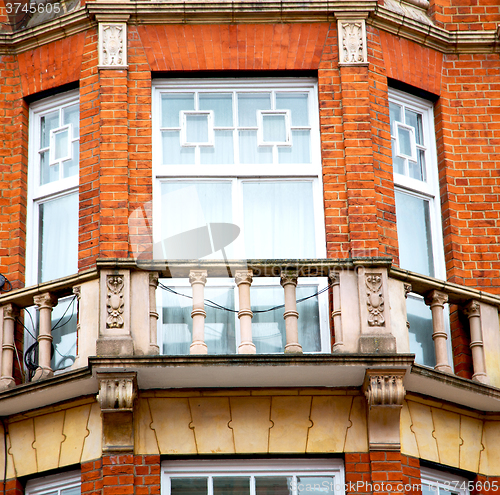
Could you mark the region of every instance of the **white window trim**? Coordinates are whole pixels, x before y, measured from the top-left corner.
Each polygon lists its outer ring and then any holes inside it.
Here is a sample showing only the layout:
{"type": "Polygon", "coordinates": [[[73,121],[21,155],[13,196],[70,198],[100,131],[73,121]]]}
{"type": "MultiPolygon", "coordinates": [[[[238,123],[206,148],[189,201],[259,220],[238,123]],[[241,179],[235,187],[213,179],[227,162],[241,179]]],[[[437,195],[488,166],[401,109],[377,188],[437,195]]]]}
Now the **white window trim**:
{"type": "Polygon", "coordinates": [[[422,484],[430,485],[431,488],[436,495],[439,495],[436,487],[457,492],[461,495],[469,495],[469,490],[464,487],[469,487],[469,480],[466,478],[446,472],[434,469],[423,467],[421,467],[421,478],[422,484]]]}
{"type": "Polygon", "coordinates": [[[66,489],[74,487],[81,487],[81,475],[80,471],[72,471],[43,477],[29,480],[26,485],[25,494],[28,495],[41,495],[52,492],[56,490],[66,489]]]}
{"type": "Polygon", "coordinates": [[[421,181],[394,172],[394,186],[396,190],[429,200],[429,210],[434,268],[434,277],[439,279],[446,280],[446,270],[440,201],[440,195],[436,144],[434,128],[433,106],[431,102],[397,90],[389,89],[389,101],[396,104],[408,106],[422,113],[423,138],[427,148],[425,168],[426,182],[421,181]]]}
{"type": "MultiPolygon", "coordinates": [[[[233,477],[266,476],[334,476],[335,495],[345,495],[345,489],[344,466],[342,461],[338,459],[270,459],[260,460],[246,459],[244,460],[223,460],[163,461],[161,465],[161,495],[170,495],[170,478],[175,477],[210,477],[214,475],[227,475],[233,477]]],[[[297,482],[292,482],[293,490],[291,495],[297,495],[308,492],[298,490],[297,482]]],[[[208,495],[212,495],[211,485],[209,483],[208,495]]],[[[255,495],[251,489],[250,495],[255,495]]]]}
{"type": "Polygon", "coordinates": [[[60,95],[47,98],[32,104],[29,110],[28,174],[27,202],[26,251],[26,286],[38,284],[39,229],[37,218],[39,214],[39,206],[44,202],[78,192],[79,180],[79,174],[72,177],[63,178],[58,181],[42,185],[37,185],[40,174],[40,164],[37,158],[38,152],[36,148],[40,133],[40,114],[74,104],[79,102],[79,90],[75,90],[60,95]]]}

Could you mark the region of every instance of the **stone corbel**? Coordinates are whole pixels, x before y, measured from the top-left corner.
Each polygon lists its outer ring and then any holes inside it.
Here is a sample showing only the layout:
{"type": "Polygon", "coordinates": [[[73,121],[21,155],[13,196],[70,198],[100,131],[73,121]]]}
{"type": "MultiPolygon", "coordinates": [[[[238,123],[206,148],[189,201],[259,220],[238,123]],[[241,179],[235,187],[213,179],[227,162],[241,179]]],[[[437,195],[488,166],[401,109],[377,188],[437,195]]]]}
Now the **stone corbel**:
{"type": "Polygon", "coordinates": [[[116,22],[123,20],[112,16],[113,21],[109,20],[106,16],[96,16],[99,23],[98,51],[99,55],[99,69],[127,69],[127,21],[128,15],[123,22],[116,22]]]}
{"type": "Polygon", "coordinates": [[[134,448],[134,433],[133,416],[134,402],[137,396],[137,382],[136,373],[132,372],[111,372],[109,373],[97,373],[97,378],[99,382],[99,388],[98,401],[100,405],[102,417],[102,448],[103,452],[133,452],[134,448]]]}
{"type": "Polygon", "coordinates": [[[365,65],[368,63],[367,54],[367,42],[365,20],[361,18],[342,18],[338,20],[339,61],[339,65],[348,66],[354,66],[365,65]]]}
{"type": "Polygon", "coordinates": [[[406,370],[394,369],[396,370],[374,370],[366,370],[363,389],[368,405],[367,411],[369,446],[370,450],[396,451],[400,451],[400,416],[405,393],[403,382],[406,370]]]}

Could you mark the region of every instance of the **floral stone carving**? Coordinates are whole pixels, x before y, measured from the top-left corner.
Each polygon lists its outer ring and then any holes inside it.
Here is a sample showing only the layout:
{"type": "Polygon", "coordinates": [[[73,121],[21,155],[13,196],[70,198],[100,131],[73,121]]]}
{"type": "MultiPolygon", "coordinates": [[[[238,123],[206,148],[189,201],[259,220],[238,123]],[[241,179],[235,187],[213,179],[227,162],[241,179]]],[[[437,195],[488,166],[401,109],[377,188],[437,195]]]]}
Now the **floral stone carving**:
{"type": "Polygon", "coordinates": [[[370,326],[385,326],[384,309],[384,298],[382,288],[382,274],[378,273],[372,273],[366,275],[365,281],[367,289],[368,324],[370,326]]]}
{"type": "Polygon", "coordinates": [[[112,275],[107,277],[107,285],[108,289],[107,298],[107,311],[106,328],[123,328],[124,324],[123,316],[124,308],[123,290],[124,288],[124,279],[123,275],[112,275]]]}

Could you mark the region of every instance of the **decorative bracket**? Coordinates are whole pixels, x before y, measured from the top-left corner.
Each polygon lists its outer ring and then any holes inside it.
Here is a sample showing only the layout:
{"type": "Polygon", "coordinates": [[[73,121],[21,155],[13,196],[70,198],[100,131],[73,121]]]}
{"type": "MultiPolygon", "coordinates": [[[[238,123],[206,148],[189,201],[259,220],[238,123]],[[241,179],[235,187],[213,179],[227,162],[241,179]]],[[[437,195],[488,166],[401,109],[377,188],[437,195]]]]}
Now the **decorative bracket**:
{"type": "Polygon", "coordinates": [[[405,390],[403,384],[403,379],[407,371],[401,369],[389,370],[377,370],[366,370],[363,389],[368,405],[368,428],[369,444],[370,450],[400,451],[400,415],[405,395],[405,390]]]}
{"type": "Polygon", "coordinates": [[[338,19],[338,26],[339,50],[339,65],[362,65],[368,63],[367,54],[366,28],[364,19],[338,19]]]}
{"type": "Polygon", "coordinates": [[[103,429],[103,452],[133,452],[134,448],[133,406],[137,395],[137,382],[136,373],[132,372],[113,372],[111,373],[97,373],[97,378],[99,382],[99,389],[98,400],[101,408],[103,429]]]}

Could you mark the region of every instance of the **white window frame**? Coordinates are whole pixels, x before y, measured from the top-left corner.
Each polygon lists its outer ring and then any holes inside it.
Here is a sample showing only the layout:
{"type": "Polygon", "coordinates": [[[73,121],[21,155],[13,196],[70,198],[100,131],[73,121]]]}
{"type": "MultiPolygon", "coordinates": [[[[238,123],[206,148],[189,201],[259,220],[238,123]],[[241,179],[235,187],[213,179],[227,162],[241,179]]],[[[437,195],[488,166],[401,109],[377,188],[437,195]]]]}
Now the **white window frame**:
{"type": "Polygon", "coordinates": [[[70,471],[72,472],[67,472],[29,480],[26,485],[25,491],[25,495],[45,495],[57,491],[57,495],[60,495],[61,490],[77,487],[81,487],[81,475],[80,471],[70,471]]]}
{"type": "MultiPolygon", "coordinates": [[[[26,275],[26,286],[38,284],[39,240],[39,206],[45,202],[76,193],[78,193],[79,179],[79,174],[67,178],[63,177],[62,159],[58,160],[59,166],[60,179],[43,185],[39,185],[40,169],[39,149],[40,121],[43,115],[57,110],[61,113],[63,108],[79,103],[79,91],[75,90],[60,95],[46,98],[29,106],[29,136],[27,210],[26,275]]],[[[66,127],[71,132],[71,124],[65,124],[54,130],[56,132],[66,127]]],[[[69,138],[70,143],[78,140],[72,138],[70,133],[69,138]]],[[[49,139],[54,140],[54,131],[49,139]]]]}
{"type": "MultiPolygon", "coordinates": [[[[259,79],[217,79],[211,80],[201,79],[155,80],[153,84],[152,114],[153,132],[153,239],[155,243],[161,241],[161,183],[169,181],[196,182],[225,181],[232,183],[232,203],[233,223],[243,225],[243,199],[242,184],[248,181],[308,181],[312,182],[316,258],[326,258],[326,237],[324,221],[324,212],[317,80],[313,78],[263,78],[259,79]],[[215,93],[232,94],[233,120],[233,127],[212,127],[212,129],[231,130],[244,129],[257,130],[259,145],[273,148],[273,164],[239,164],[238,138],[233,139],[235,163],[228,165],[163,165],[162,142],[161,95],[165,93],[194,93],[197,99],[200,91],[215,93]],[[257,111],[257,127],[243,127],[238,126],[237,105],[237,95],[244,93],[260,93],[271,92],[273,110],[257,111]],[[310,142],[311,164],[279,164],[277,159],[278,147],[288,147],[292,145],[291,130],[310,129],[310,142]],[[290,112],[275,109],[275,92],[287,92],[301,94],[308,93],[308,109],[310,120],[308,126],[292,126],[290,112]],[[285,114],[288,143],[261,142],[262,118],[262,114],[285,114]]],[[[320,331],[321,353],[331,353],[331,346],[328,321],[328,297],[326,292],[318,296],[320,331]]],[[[206,286],[235,287],[234,281],[226,279],[209,279],[206,286]]],[[[253,286],[279,285],[278,280],[261,277],[253,280],[253,286]]],[[[313,278],[299,279],[298,283],[306,285],[318,285],[318,291],[327,285],[313,278]]],[[[244,230],[232,245],[239,252],[244,252],[244,230]]],[[[186,280],[168,279],[169,286],[190,287],[186,280]]],[[[240,337],[239,320],[236,316],[236,342],[238,347],[240,337]]],[[[157,304],[161,307],[161,291],[157,291],[158,297],[157,304]]],[[[159,344],[162,349],[162,331],[159,330],[159,344]]],[[[195,150],[197,162],[199,159],[199,145],[195,150]]],[[[194,110],[183,113],[198,113],[207,111],[194,110]]],[[[235,310],[239,300],[235,291],[235,310]]],[[[168,126],[167,130],[182,130],[168,126]]],[[[300,304],[298,310],[300,315],[300,304]]]]}
{"type": "MultiPolygon", "coordinates": [[[[433,104],[428,101],[394,89],[389,89],[389,101],[403,107],[403,112],[406,107],[412,110],[422,113],[422,123],[423,139],[426,144],[425,165],[424,173],[427,181],[422,181],[397,173],[394,169],[394,184],[395,190],[427,200],[429,205],[429,211],[434,269],[434,278],[446,280],[446,270],[442,229],[439,182],[437,160],[437,153],[434,127],[433,104]]],[[[399,152],[398,138],[396,134],[396,144],[399,152]]],[[[405,154],[405,158],[417,159],[415,157],[408,157],[405,154]]]]}
{"type": "MultiPolygon", "coordinates": [[[[282,476],[293,477],[292,484],[292,495],[307,493],[306,486],[301,489],[296,480],[295,476],[330,476],[334,478],[335,495],[345,495],[345,489],[344,466],[341,460],[333,458],[331,459],[275,459],[255,460],[251,459],[233,460],[209,460],[177,461],[163,461],[161,465],[161,495],[170,495],[170,479],[176,477],[206,477],[210,480],[216,476],[245,477],[266,476],[282,476]]],[[[208,482],[208,495],[213,495],[212,483],[208,482]]],[[[250,490],[250,495],[255,495],[254,486],[251,481],[250,490]]]]}
{"type": "Polygon", "coordinates": [[[466,478],[446,472],[421,466],[421,482],[429,487],[434,495],[441,495],[441,489],[451,491],[459,494],[460,495],[470,495],[469,487],[474,487],[474,483],[466,478]]]}

